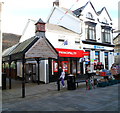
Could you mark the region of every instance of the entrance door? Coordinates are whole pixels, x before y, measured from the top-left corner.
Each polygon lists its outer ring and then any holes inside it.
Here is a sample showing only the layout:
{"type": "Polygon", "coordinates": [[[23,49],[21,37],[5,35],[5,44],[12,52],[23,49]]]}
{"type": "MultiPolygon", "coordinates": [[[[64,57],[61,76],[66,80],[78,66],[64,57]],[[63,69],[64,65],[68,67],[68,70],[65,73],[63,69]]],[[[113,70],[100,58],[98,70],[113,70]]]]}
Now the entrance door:
{"type": "Polygon", "coordinates": [[[30,63],[26,64],[25,65],[25,78],[26,82],[36,82],[36,64],[30,63]]]}

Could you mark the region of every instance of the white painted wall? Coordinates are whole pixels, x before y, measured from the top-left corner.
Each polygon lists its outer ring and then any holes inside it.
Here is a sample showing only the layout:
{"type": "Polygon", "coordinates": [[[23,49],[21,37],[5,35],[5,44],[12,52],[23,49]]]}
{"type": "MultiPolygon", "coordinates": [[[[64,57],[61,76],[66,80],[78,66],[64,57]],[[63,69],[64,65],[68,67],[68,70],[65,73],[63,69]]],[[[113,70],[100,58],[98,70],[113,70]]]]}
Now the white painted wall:
{"type": "Polygon", "coordinates": [[[80,40],[80,36],[78,34],[72,33],[74,34],[70,33],[58,31],[55,31],[55,29],[52,31],[46,31],[46,36],[47,38],[50,42],[55,48],[61,48],[72,49],[76,49],[80,50],[80,44],[75,44],[75,38],[79,38],[80,40]],[[69,40],[68,41],[68,45],[63,45],[63,43],[59,43],[58,40],[59,39],[69,40]]]}
{"type": "Polygon", "coordinates": [[[22,77],[22,62],[17,62],[17,76],[22,77]]]}
{"type": "Polygon", "coordinates": [[[39,69],[40,73],[40,81],[44,81],[45,83],[45,75],[46,73],[45,68],[45,64],[44,60],[41,60],[40,63],[40,71],[39,69]]]}
{"type": "MultiPolygon", "coordinates": [[[[100,63],[101,61],[103,65],[105,65],[105,60],[104,55],[104,51],[100,51],[100,63]]],[[[104,68],[105,68],[106,67],[104,67],[104,68]]]]}
{"type": "Polygon", "coordinates": [[[108,55],[108,68],[110,69],[112,65],[114,62],[114,57],[113,52],[109,52],[108,55]]]}

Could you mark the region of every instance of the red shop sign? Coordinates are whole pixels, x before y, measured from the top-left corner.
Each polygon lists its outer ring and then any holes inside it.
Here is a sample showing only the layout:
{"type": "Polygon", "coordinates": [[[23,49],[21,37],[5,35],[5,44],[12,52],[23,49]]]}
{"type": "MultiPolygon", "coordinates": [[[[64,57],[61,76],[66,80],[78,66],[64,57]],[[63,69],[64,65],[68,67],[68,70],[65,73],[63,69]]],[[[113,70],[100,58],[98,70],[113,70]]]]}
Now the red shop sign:
{"type": "Polygon", "coordinates": [[[56,48],[56,49],[59,53],[59,57],[84,57],[84,53],[83,55],[84,51],[82,50],[78,50],[70,49],[66,49],[56,48]]]}
{"type": "Polygon", "coordinates": [[[90,52],[84,52],[84,54],[83,52],[84,56],[90,56],[90,52]]]}

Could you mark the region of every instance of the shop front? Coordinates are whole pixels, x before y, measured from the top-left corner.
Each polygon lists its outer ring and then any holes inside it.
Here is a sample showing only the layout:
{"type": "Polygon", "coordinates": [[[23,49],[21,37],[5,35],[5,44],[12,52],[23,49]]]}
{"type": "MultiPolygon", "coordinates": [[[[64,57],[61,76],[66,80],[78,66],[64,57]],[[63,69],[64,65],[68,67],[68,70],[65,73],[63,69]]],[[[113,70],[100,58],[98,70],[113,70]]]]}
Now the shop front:
{"type": "Polygon", "coordinates": [[[51,70],[50,68],[51,72],[50,77],[50,82],[58,80],[58,79],[60,75],[58,73],[59,70],[58,70],[60,66],[65,72],[66,76],[65,78],[67,78],[67,75],[72,74],[76,76],[76,75],[81,73],[81,69],[84,67],[81,67],[80,61],[79,63],[80,58],[83,58],[84,56],[84,52],[83,50],[67,49],[60,48],[56,48],[56,50],[57,50],[59,54],[59,58],[57,60],[53,60],[52,58],[51,63],[51,70]]]}
{"type": "MultiPolygon", "coordinates": [[[[94,68],[93,69],[92,71],[96,72],[96,70],[98,70],[105,69],[110,70],[111,65],[114,63],[114,56],[113,51],[114,53],[113,48],[114,47],[109,47],[101,45],[84,44],[84,47],[83,47],[85,50],[85,52],[89,52],[89,55],[85,57],[88,58],[88,61],[84,63],[86,64],[84,64],[86,69],[87,65],[89,65],[94,68]]],[[[83,72],[86,73],[86,71],[83,72]]]]}

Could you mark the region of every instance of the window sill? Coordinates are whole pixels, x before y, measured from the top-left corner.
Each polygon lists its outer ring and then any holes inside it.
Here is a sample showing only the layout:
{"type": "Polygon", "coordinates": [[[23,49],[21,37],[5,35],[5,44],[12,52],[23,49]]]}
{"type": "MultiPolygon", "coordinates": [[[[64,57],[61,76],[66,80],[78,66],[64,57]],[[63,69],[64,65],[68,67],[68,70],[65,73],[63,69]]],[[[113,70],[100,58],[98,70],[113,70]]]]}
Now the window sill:
{"type": "Polygon", "coordinates": [[[97,42],[96,40],[90,39],[86,39],[86,41],[90,41],[97,42]]]}
{"type": "Polygon", "coordinates": [[[111,44],[111,42],[101,42],[107,44],[111,44]]]}

